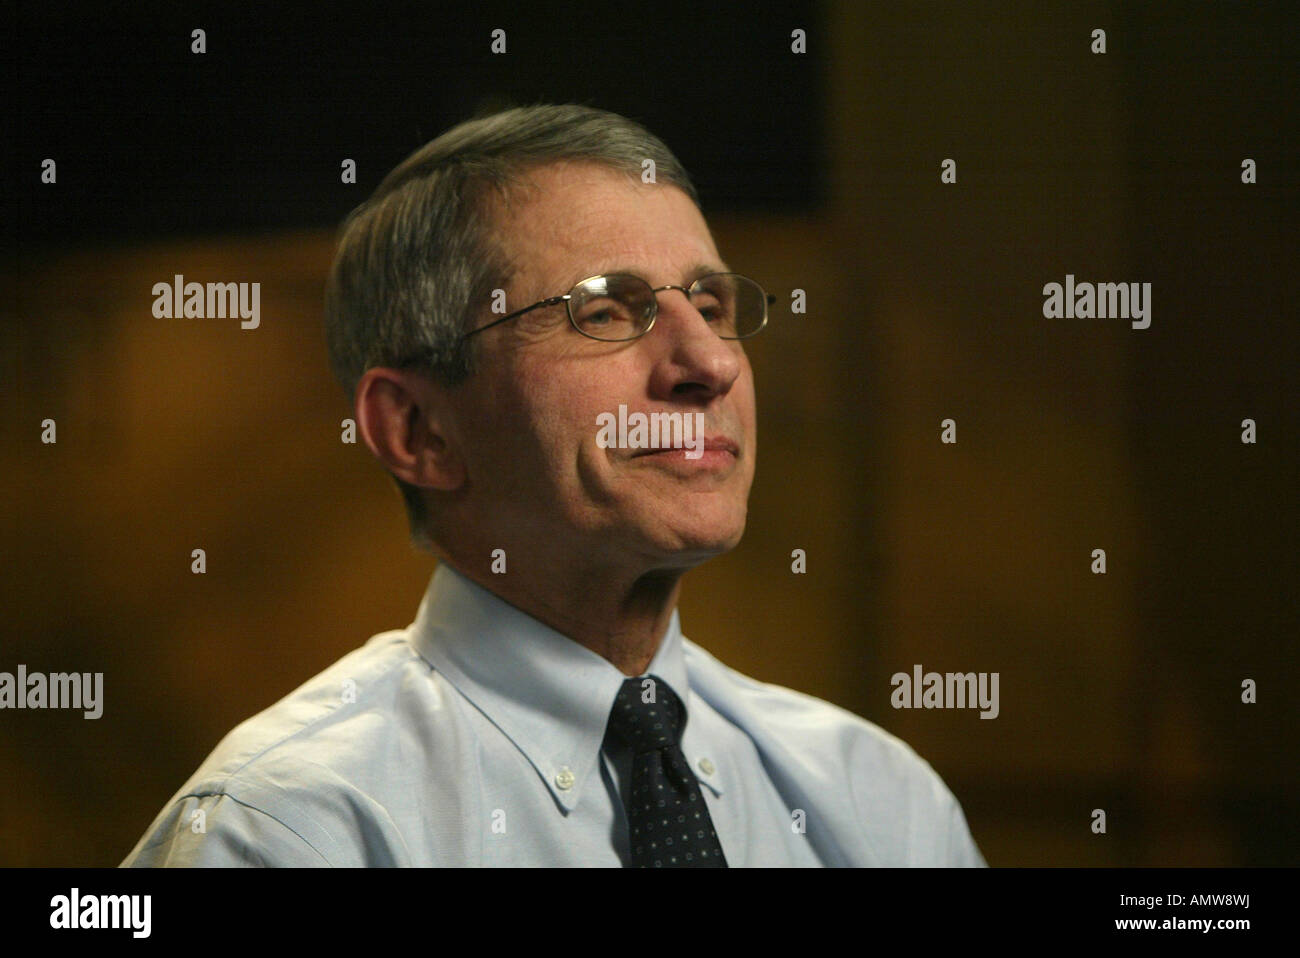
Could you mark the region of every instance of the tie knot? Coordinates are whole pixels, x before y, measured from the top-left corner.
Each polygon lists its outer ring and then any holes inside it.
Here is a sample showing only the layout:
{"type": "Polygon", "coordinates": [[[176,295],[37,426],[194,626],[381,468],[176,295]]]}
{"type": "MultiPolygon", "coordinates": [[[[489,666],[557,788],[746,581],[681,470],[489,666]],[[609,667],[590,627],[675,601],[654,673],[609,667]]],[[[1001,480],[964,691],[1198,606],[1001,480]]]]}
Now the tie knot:
{"type": "Polygon", "coordinates": [[[654,750],[678,744],[685,725],[685,710],[679,698],[666,682],[655,676],[626,678],[620,689],[612,709],[607,729],[607,737],[628,746],[636,753],[654,750]]]}

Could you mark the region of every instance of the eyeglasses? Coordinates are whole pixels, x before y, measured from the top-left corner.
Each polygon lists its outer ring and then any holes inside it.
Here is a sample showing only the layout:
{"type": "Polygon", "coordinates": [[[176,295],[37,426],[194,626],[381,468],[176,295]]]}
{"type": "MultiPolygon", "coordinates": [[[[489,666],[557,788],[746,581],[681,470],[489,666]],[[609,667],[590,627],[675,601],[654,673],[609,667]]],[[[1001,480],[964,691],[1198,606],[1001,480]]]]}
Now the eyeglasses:
{"type": "Polygon", "coordinates": [[[590,338],[605,341],[626,341],[639,338],[653,327],[658,311],[657,293],[669,290],[681,290],[722,339],[737,340],[753,336],[766,326],[769,306],[776,302],[776,297],[766,293],[756,281],[735,273],[713,273],[702,276],[688,287],[671,284],[656,288],[633,274],[617,273],[590,277],[578,283],[566,294],[545,299],[464,334],[464,339],[536,309],[565,303],[570,322],[577,331],[590,338]]]}

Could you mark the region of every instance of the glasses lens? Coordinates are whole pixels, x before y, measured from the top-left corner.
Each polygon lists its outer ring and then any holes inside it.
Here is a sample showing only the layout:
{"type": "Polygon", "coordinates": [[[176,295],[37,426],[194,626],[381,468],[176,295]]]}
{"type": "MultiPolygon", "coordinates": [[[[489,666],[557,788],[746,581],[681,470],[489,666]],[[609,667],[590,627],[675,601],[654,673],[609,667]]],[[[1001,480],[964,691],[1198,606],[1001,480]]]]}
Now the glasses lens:
{"type": "Polygon", "coordinates": [[[570,314],[580,332],[593,338],[610,341],[628,340],[640,336],[646,328],[654,311],[654,294],[651,287],[638,277],[622,274],[615,274],[588,279],[574,288],[569,304],[570,314]]]}
{"type": "Polygon", "coordinates": [[[766,295],[757,283],[739,274],[724,273],[702,277],[692,288],[692,304],[716,330],[720,337],[728,339],[740,339],[753,335],[764,327],[766,320],[766,295]]]}

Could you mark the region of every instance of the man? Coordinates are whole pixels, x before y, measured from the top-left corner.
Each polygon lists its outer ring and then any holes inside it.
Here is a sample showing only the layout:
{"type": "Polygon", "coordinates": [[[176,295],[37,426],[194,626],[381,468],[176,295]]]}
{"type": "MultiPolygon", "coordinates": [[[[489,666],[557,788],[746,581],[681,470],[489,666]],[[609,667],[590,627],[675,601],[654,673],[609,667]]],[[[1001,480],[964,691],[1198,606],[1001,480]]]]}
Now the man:
{"type": "Polygon", "coordinates": [[[346,222],[326,298],[329,342],[336,374],[354,401],[359,432],[405,496],[414,541],[441,560],[410,628],[381,634],[228,736],[161,813],[124,865],[523,865],[646,866],[983,865],[958,803],[933,770],[900,740],[829,703],[737,674],[683,637],[676,608],[683,573],[741,541],[756,455],[755,387],[742,342],[767,322],[768,295],[721,260],[685,172],[661,141],[623,117],[575,105],[517,108],[457,126],[404,161],[346,222]],[[663,429],[605,428],[658,413],[663,429]]]}

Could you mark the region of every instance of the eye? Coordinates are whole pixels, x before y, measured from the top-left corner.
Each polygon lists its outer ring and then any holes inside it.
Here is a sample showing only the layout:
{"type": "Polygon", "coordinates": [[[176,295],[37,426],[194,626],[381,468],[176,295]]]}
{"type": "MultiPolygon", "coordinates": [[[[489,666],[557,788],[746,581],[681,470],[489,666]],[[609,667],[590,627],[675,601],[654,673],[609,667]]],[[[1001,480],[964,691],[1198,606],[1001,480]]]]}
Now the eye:
{"type": "Polygon", "coordinates": [[[608,298],[599,298],[586,303],[576,312],[576,318],[581,325],[604,325],[608,323],[626,317],[627,309],[615,301],[608,298]]]}
{"type": "Polygon", "coordinates": [[[726,318],[726,312],[714,296],[706,294],[701,294],[692,301],[692,305],[710,322],[715,322],[726,318]]]}

